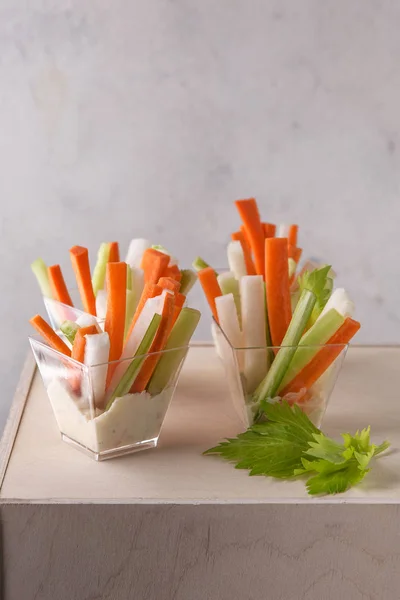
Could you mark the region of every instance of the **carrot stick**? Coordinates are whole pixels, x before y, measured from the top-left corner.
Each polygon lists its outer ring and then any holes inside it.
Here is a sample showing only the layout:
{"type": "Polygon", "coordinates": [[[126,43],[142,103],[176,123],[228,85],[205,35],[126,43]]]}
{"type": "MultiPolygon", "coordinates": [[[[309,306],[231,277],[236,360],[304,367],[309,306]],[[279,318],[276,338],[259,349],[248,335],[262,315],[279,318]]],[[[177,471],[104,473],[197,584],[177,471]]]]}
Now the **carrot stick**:
{"type": "Polygon", "coordinates": [[[248,247],[251,247],[250,240],[250,239],[247,232],[246,227],[243,225],[241,225],[240,228],[240,230],[242,233],[246,242],[247,242],[248,247]]]}
{"type": "Polygon", "coordinates": [[[61,269],[59,265],[53,265],[48,268],[49,279],[54,299],[66,305],[73,306],[73,302],[72,301],[65,282],[61,269]]]}
{"type": "Polygon", "coordinates": [[[148,383],[161,356],[161,354],[151,354],[161,352],[164,348],[167,342],[168,337],[171,330],[171,323],[174,315],[175,297],[171,294],[167,293],[165,297],[164,305],[162,310],[161,321],[156,334],[149,351],[150,356],[147,357],[131,389],[131,393],[139,393],[145,390],[148,383]]]}
{"type": "Polygon", "coordinates": [[[273,346],[280,346],[287,330],[291,319],[291,304],[288,269],[288,251],[286,238],[265,238],[265,245],[266,292],[269,324],[272,342],[273,346]]]}
{"type": "Polygon", "coordinates": [[[217,278],[215,271],[211,267],[207,267],[207,268],[200,270],[197,274],[215,320],[218,322],[218,318],[215,300],[215,298],[221,296],[222,294],[217,278]]]}
{"type": "Polygon", "coordinates": [[[146,283],[145,285],[137,307],[129,328],[128,332],[125,339],[128,340],[137,321],[148,299],[152,298],[161,294],[162,292],[162,288],[156,284],[150,283],[146,283]]]}
{"type": "Polygon", "coordinates": [[[256,273],[264,276],[265,259],[264,238],[264,231],[261,223],[256,200],[252,198],[245,200],[239,200],[235,202],[237,209],[245,227],[254,258],[256,273]]]}
{"type": "Polygon", "coordinates": [[[75,246],[70,249],[70,256],[73,268],[76,278],[85,313],[86,312],[95,316],[96,316],[96,305],[91,278],[88,251],[85,247],[75,246]]]}
{"type": "Polygon", "coordinates": [[[144,272],[144,279],[145,283],[157,283],[160,277],[164,276],[165,271],[167,270],[170,259],[169,256],[153,248],[148,248],[143,254],[141,266],[144,272]]]}
{"type": "MultiPolygon", "coordinates": [[[[124,262],[109,262],[107,265],[106,275],[107,289],[108,294],[107,299],[107,309],[105,323],[105,331],[109,334],[110,344],[109,361],[111,362],[119,359],[122,353],[124,337],[126,304],[126,296],[127,264],[124,262]]],[[[109,365],[107,379],[108,384],[116,365],[109,365]]]]}
{"type": "Polygon", "coordinates": [[[275,237],[276,230],[276,226],[275,224],[267,223],[263,222],[265,223],[262,223],[264,233],[264,237],[267,238],[271,237],[275,237]]]}
{"type": "Polygon", "coordinates": [[[180,283],[171,277],[161,277],[158,282],[158,284],[163,290],[166,289],[171,291],[174,293],[178,293],[180,288],[180,283]]]}
{"type": "Polygon", "coordinates": [[[30,323],[35,329],[44,339],[49,345],[49,346],[67,356],[71,357],[71,352],[67,345],[63,341],[40,315],[36,315],[30,319],[30,323]]]}
{"type": "Polygon", "coordinates": [[[302,253],[302,249],[291,245],[288,245],[288,257],[293,259],[293,261],[294,259],[297,265],[299,263],[302,253]]]}
{"type": "Polygon", "coordinates": [[[165,272],[165,276],[170,277],[174,279],[179,282],[181,282],[182,277],[182,273],[177,265],[172,265],[167,268],[165,272]]]}
{"type": "Polygon", "coordinates": [[[85,350],[86,340],[85,336],[88,334],[90,335],[98,333],[97,329],[95,325],[90,325],[90,326],[79,328],[75,336],[73,345],[72,349],[72,353],[71,357],[80,363],[84,364],[85,350]]]}
{"type": "Polygon", "coordinates": [[[319,351],[315,356],[281,392],[282,397],[289,393],[296,393],[304,388],[308,390],[321,376],[330,366],[343,350],[343,344],[347,344],[358,331],[360,328],[360,323],[348,317],[342,325],[328,341],[319,351]]]}
{"type": "Polygon", "coordinates": [[[288,238],[288,244],[295,247],[297,246],[298,230],[298,225],[289,225],[288,238]]]}
{"type": "Polygon", "coordinates": [[[242,230],[230,234],[233,241],[239,241],[241,245],[243,252],[247,274],[250,275],[255,275],[256,271],[254,265],[251,254],[251,249],[246,237],[242,230]]]}
{"type": "Polygon", "coordinates": [[[120,257],[119,246],[118,242],[110,242],[109,245],[109,257],[108,261],[111,262],[120,262],[120,257]]]}
{"type": "Polygon", "coordinates": [[[178,293],[175,296],[175,302],[174,313],[172,322],[171,326],[171,330],[176,321],[183,307],[186,300],[186,296],[184,294],[178,293]]]}

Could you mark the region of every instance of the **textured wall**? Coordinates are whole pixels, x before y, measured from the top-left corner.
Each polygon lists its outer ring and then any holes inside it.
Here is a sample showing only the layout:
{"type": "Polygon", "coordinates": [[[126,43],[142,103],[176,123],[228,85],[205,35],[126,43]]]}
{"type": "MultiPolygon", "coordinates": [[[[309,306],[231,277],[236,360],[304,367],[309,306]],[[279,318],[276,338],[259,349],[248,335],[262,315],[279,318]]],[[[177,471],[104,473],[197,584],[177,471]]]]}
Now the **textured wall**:
{"type": "Polygon", "coordinates": [[[135,0],[52,0],[0,0],[0,157],[2,322],[1,373],[3,380],[3,414],[7,408],[27,346],[28,317],[42,306],[28,263],[38,255],[68,267],[68,246],[81,242],[94,251],[101,240],[113,238],[126,243],[133,236],[143,234],[169,247],[187,263],[199,252],[217,264],[224,264],[224,241],[238,221],[229,203],[236,197],[254,195],[260,200],[266,220],[295,220],[302,225],[301,241],[307,255],[318,255],[334,263],[342,281],[353,293],[363,328],[359,342],[397,342],[400,333],[398,263],[400,103],[399,34],[400,5],[388,0],[306,0],[299,2],[276,0],[135,0]]]}

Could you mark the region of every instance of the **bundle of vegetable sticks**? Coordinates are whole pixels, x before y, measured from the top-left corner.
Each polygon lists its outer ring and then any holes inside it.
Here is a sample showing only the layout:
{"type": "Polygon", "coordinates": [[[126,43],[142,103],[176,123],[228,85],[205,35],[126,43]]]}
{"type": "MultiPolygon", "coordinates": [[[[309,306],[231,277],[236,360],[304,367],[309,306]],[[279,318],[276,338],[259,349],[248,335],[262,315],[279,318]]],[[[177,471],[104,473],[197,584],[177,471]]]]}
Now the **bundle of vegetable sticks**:
{"type": "Polygon", "coordinates": [[[354,306],[344,288],[334,289],[334,273],[329,265],[316,266],[309,262],[298,269],[302,250],[298,245],[298,225],[283,225],[279,227],[261,220],[256,200],[252,198],[234,202],[242,221],[240,229],[232,234],[227,250],[230,271],[218,273],[201,258],[197,258],[193,263],[214,318],[233,347],[237,349],[238,362],[245,384],[247,401],[259,404],[277,398],[310,397],[309,390],[329,368],[361,326],[352,318],[354,306]]]}
{"type": "MultiPolygon", "coordinates": [[[[164,248],[151,246],[146,240],[136,239],[131,242],[125,262],[119,260],[118,243],[105,243],[100,246],[96,265],[92,276],[87,248],[76,246],[70,249],[70,256],[85,313],[76,322],[66,321],[62,324],[60,334],[52,329],[43,318],[37,315],[29,321],[52,348],[82,364],[93,367],[97,365],[93,382],[95,407],[108,409],[116,398],[129,393],[140,393],[146,390],[152,395],[160,393],[170,382],[184,357],[187,346],[199,322],[200,312],[185,306],[186,296],[197,278],[192,270],[180,270],[175,259],[170,256],[164,248]],[[99,319],[105,318],[104,323],[101,327],[99,319]]],[[[40,258],[32,266],[44,295],[50,295],[61,303],[71,306],[72,302],[59,265],[47,268],[40,258]]],[[[82,392],[75,373],[68,380],[75,393],[82,392]]]]}

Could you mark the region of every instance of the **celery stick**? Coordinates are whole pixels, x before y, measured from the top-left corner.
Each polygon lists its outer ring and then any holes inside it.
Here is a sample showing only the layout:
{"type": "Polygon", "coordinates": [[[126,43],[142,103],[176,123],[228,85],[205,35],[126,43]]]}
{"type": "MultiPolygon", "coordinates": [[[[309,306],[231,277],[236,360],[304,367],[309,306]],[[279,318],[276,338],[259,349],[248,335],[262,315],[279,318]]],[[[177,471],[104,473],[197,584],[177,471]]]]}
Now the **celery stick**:
{"type": "Polygon", "coordinates": [[[98,250],[97,261],[93,272],[92,281],[93,290],[96,297],[99,290],[104,289],[105,280],[106,274],[106,268],[109,258],[110,248],[110,244],[103,242],[100,246],[98,250]]]}
{"type": "Polygon", "coordinates": [[[144,285],[144,272],[142,269],[133,267],[129,270],[131,270],[132,284],[132,290],[134,298],[133,304],[134,306],[134,310],[136,310],[138,304],[143,291],[144,285]]]}
{"type": "Polygon", "coordinates": [[[161,315],[155,313],[141,342],[138,347],[133,359],[116,387],[109,400],[106,407],[107,411],[117,397],[121,397],[128,393],[132,386],[146,358],[146,353],[148,353],[161,321],[161,315]]]}
{"type": "Polygon", "coordinates": [[[199,271],[205,268],[208,268],[210,265],[200,257],[196,257],[192,264],[192,265],[195,270],[195,271],[199,271]]]}
{"type": "Polygon", "coordinates": [[[127,290],[132,290],[132,271],[129,265],[127,263],[127,279],[126,286],[127,290]]]}
{"type": "Polygon", "coordinates": [[[66,337],[71,344],[75,343],[74,342],[75,336],[77,332],[80,327],[78,324],[72,321],[68,320],[66,320],[61,324],[60,329],[62,332],[66,337]]]}
{"type": "Polygon", "coordinates": [[[284,338],[281,346],[266,376],[257,389],[253,397],[257,401],[267,400],[274,397],[294,355],[307,323],[309,319],[316,300],[315,294],[308,290],[304,290],[299,300],[284,338]]]}
{"type": "Polygon", "coordinates": [[[239,286],[239,282],[231,271],[226,272],[222,273],[217,277],[219,285],[223,295],[232,293],[235,303],[240,326],[241,324],[241,304],[239,286]]]}
{"type": "Polygon", "coordinates": [[[170,351],[163,353],[151,378],[148,388],[148,392],[153,396],[158,394],[165,389],[176,373],[186,353],[189,342],[198,324],[201,315],[199,311],[185,306],[182,310],[169,336],[165,349],[170,351]]]}
{"type": "Polygon", "coordinates": [[[40,257],[31,264],[31,269],[35,276],[41,290],[42,295],[49,298],[53,298],[53,294],[52,292],[48,274],[48,268],[44,261],[40,257]]]}
{"type": "Polygon", "coordinates": [[[332,309],[315,322],[315,324],[302,336],[298,347],[289,366],[279,388],[281,390],[309,363],[319,350],[320,345],[326,344],[328,341],[344,322],[344,318],[336,309],[332,309]]]}
{"type": "Polygon", "coordinates": [[[197,279],[196,273],[191,269],[182,269],[181,272],[182,277],[181,281],[180,292],[181,293],[187,296],[190,291],[196,283],[197,279]]]}
{"type": "Polygon", "coordinates": [[[126,303],[125,322],[124,339],[125,339],[129,329],[135,310],[135,297],[133,291],[126,289],[126,303]]]}

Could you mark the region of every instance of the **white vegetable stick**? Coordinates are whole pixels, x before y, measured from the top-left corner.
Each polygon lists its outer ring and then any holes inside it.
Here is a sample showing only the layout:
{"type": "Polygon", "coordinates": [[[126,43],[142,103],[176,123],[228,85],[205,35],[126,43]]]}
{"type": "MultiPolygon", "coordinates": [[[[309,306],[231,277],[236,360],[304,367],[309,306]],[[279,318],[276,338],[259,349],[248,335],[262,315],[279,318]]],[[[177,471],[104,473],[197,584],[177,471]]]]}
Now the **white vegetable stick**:
{"type": "Polygon", "coordinates": [[[240,289],[242,313],[242,326],[244,346],[253,349],[245,351],[244,366],[244,372],[247,383],[247,392],[252,393],[267,373],[268,365],[266,342],[266,322],[265,297],[264,283],[261,275],[243,276],[240,281],[240,289]]]}
{"type": "Polygon", "coordinates": [[[243,337],[240,329],[234,297],[232,293],[231,293],[220,296],[215,299],[218,317],[218,319],[220,326],[234,348],[243,348],[243,337]]]}
{"type": "Polygon", "coordinates": [[[334,309],[345,318],[353,316],[355,308],[354,304],[347,293],[344,288],[337,288],[332,294],[317,320],[321,319],[321,317],[327,313],[330,309],[334,309]]]}
{"type": "Polygon", "coordinates": [[[107,310],[107,291],[105,290],[99,290],[96,297],[96,313],[98,318],[101,319],[105,319],[107,310]]]}
{"type": "Polygon", "coordinates": [[[277,232],[276,237],[283,238],[287,238],[289,234],[289,231],[290,225],[286,224],[280,224],[277,229],[277,232]]]}
{"type": "Polygon", "coordinates": [[[85,336],[86,342],[85,347],[84,364],[92,368],[90,370],[90,376],[92,383],[94,405],[98,407],[102,405],[102,401],[104,397],[107,377],[110,346],[109,335],[106,332],[98,334],[88,335],[85,336]]]}
{"type": "Polygon", "coordinates": [[[131,267],[132,278],[131,276],[132,284],[132,290],[134,298],[134,309],[135,311],[138,304],[144,288],[144,272],[141,268],[131,267]]]}
{"type": "Polygon", "coordinates": [[[76,324],[80,326],[81,327],[88,327],[94,325],[96,328],[98,333],[102,333],[102,330],[96,318],[92,315],[85,313],[81,315],[80,315],[76,321],[76,324]]]}
{"type": "Polygon", "coordinates": [[[143,254],[147,249],[151,247],[151,244],[148,240],[140,238],[136,238],[131,240],[125,261],[128,264],[133,268],[140,268],[143,254]]]}
{"type": "Polygon", "coordinates": [[[242,277],[247,275],[246,265],[242,248],[240,241],[231,241],[228,245],[227,251],[228,257],[229,268],[234,274],[236,279],[240,279],[242,277]]]}

